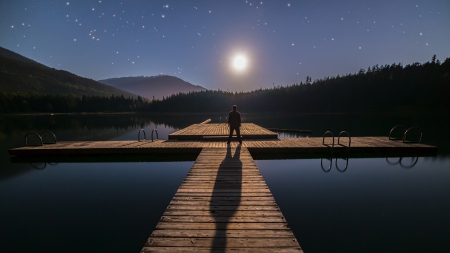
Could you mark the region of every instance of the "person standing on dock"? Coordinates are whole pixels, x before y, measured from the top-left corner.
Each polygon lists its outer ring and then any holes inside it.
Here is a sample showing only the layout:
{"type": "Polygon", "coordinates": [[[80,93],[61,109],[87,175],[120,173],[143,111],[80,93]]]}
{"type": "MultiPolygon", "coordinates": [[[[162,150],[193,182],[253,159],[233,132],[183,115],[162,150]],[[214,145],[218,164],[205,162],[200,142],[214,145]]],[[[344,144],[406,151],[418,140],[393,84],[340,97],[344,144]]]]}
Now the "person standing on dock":
{"type": "Polygon", "coordinates": [[[237,110],[237,106],[235,105],[233,105],[233,109],[230,113],[229,111],[228,122],[228,123],[230,131],[228,140],[227,144],[230,144],[234,130],[236,131],[236,133],[239,143],[242,144],[241,135],[240,136],[241,118],[240,114],[237,110]]]}

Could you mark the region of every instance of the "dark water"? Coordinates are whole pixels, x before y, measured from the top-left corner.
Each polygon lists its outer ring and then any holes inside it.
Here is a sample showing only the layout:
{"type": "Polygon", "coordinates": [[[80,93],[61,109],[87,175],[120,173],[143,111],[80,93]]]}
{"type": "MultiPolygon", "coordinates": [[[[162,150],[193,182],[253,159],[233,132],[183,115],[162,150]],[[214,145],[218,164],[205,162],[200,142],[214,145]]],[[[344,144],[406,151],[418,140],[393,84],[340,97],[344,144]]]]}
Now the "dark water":
{"type": "MultiPolygon", "coordinates": [[[[289,224],[305,252],[440,252],[450,252],[450,138],[447,132],[450,128],[449,115],[394,115],[316,114],[310,115],[276,114],[267,115],[243,114],[243,121],[255,123],[265,127],[313,130],[312,136],[321,136],[327,129],[336,133],[344,129],[354,136],[370,135],[375,136],[386,136],[393,125],[421,126],[424,133],[423,142],[439,146],[439,154],[435,157],[403,158],[350,158],[345,172],[346,160],[338,159],[338,169],[334,159],[330,172],[324,172],[321,167],[320,159],[258,160],[256,162],[289,224]]],[[[192,161],[180,162],[98,162],[60,163],[12,163],[7,153],[7,149],[24,145],[23,137],[28,132],[50,130],[56,133],[58,140],[135,140],[140,127],[148,132],[157,127],[160,139],[167,139],[168,134],[180,128],[212,118],[213,122],[225,121],[218,115],[126,115],[81,115],[0,117],[0,252],[139,252],[193,163],[192,161]]],[[[298,134],[280,133],[280,137],[306,137],[298,134]]],[[[323,166],[327,169],[330,161],[324,160],[323,166]]]]}

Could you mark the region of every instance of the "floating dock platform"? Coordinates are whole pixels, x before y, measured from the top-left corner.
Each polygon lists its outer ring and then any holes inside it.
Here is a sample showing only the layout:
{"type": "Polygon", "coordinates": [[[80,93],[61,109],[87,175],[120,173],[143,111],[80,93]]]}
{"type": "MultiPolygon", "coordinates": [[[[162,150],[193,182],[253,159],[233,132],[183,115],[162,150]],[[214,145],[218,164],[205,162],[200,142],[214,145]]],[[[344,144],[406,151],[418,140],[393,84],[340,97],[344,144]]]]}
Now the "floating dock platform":
{"type": "MultiPolygon", "coordinates": [[[[226,140],[229,135],[229,126],[225,123],[217,124],[208,124],[202,123],[200,124],[194,124],[188,127],[175,132],[169,135],[168,140],[226,140]]],[[[240,130],[241,135],[243,139],[278,139],[278,135],[276,133],[252,123],[242,123],[240,130]]]]}

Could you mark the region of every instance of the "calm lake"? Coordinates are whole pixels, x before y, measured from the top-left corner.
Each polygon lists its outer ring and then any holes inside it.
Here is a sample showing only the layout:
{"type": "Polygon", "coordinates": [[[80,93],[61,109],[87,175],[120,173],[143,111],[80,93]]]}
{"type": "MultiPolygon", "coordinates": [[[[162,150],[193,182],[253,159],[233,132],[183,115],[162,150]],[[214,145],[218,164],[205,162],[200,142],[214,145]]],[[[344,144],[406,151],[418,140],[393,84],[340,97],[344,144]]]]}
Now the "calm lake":
{"type": "MultiPolygon", "coordinates": [[[[327,129],[336,134],[343,130],[347,131],[353,136],[387,136],[392,127],[399,124],[422,127],[423,143],[439,146],[439,153],[436,157],[349,158],[347,169],[345,159],[333,159],[331,171],[325,172],[322,168],[320,159],[259,160],[255,161],[296,237],[306,253],[321,252],[450,252],[450,116],[446,114],[397,115],[393,114],[363,115],[359,114],[242,114],[243,122],[250,122],[269,128],[313,130],[312,136],[322,136],[327,129]]],[[[0,252],[139,252],[194,162],[190,161],[147,162],[137,161],[117,162],[81,159],[76,162],[29,163],[9,158],[7,149],[23,146],[25,133],[49,130],[55,133],[59,141],[78,140],[136,140],[139,129],[144,128],[148,134],[157,127],[160,139],[165,139],[174,131],[211,118],[213,122],[225,122],[226,113],[210,115],[205,114],[185,115],[128,114],[110,115],[0,116],[0,252]]],[[[309,138],[305,135],[279,133],[280,138],[309,138]]],[[[323,160],[324,167],[329,166],[330,160],[323,160]]]]}

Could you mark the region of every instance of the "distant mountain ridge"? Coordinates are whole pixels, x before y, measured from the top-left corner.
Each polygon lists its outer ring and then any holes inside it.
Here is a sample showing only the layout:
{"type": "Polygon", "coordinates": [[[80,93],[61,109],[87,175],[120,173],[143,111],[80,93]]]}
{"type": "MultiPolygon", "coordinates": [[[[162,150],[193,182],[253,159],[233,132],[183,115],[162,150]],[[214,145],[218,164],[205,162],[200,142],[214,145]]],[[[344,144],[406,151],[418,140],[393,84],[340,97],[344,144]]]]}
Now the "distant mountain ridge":
{"type": "Polygon", "coordinates": [[[99,82],[145,97],[152,99],[153,97],[156,99],[161,99],[170,95],[180,93],[186,93],[194,91],[203,91],[208,90],[203,87],[189,83],[177,77],[166,75],[159,75],[157,76],[146,76],[128,77],[114,78],[99,80],[99,82]]]}
{"type": "Polygon", "coordinates": [[[111,96],[111,95],[137,98],[137,95],[131,93],[123,90],[100,83],[94,80],[78,76],[67,71],[54,69],[46,66],[7,49],[0,47],[0,92],[22,94],[51,95],[69,95],[80,96],[84,95],[89,96],[111,96]]]}

